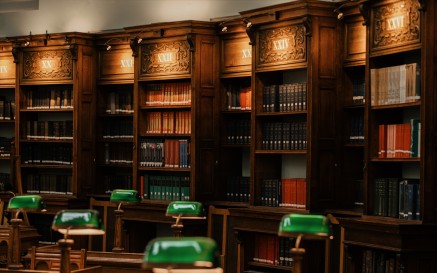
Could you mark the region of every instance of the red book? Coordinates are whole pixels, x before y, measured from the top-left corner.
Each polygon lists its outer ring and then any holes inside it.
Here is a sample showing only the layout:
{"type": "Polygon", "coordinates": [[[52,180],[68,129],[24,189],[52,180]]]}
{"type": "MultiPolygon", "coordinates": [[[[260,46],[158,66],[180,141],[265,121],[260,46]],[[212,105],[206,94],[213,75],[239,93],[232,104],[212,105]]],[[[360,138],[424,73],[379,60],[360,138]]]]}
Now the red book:
{"type": "Polygon", "coordinates": [[[297,189],[297,208],[305,209],[306,207],[306,179],[304,178],[298,178],[296,179],[297,189]]]}
{"type": "Polygon", "coordinates": [[[385,124],[380,124],[379,127],[379,139],[378,156],[379,158],[383,158],[387,157],[387,125],[385,124]]]}

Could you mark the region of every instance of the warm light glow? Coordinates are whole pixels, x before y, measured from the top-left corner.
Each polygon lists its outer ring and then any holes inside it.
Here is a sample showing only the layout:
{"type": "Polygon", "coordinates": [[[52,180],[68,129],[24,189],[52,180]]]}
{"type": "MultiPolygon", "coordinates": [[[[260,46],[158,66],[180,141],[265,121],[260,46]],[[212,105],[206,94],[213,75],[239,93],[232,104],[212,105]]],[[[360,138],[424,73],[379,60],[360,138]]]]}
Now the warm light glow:
{"type": "Polygon", "coordinates": [[[75,235],[102,235],[106,232],[103,230],[99,229],[95,229],[89,228],[91,229],[84,228],[82,229],[58,229],[57,231],[62,234],[75,235]]]}

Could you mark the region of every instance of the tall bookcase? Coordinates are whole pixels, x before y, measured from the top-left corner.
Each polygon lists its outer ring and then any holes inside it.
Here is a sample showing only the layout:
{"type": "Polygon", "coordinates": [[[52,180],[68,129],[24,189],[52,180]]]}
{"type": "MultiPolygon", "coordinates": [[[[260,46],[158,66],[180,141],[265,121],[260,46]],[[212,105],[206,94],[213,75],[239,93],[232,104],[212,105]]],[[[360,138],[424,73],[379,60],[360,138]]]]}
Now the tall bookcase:
{"type": "MultiPolygon", "coordinates": [[[[320,212],[335,205],[336,192],[334,188],[337,173],[338,145],[336,133],[340,128],[338,122],[337,97],[340,66],[339,62],[341,45],[337,44],[340,37],[340,25],[333,11],[336,7],[331,3],[316,1],[297,1],[249,11],[240,12],[252,45],[253,58],[252,67],[252,92],[250,164],[250,206],[246,208],[230,208],[230,218],[229,223],[233,228],[238,240],[236,260],[236,272],[243,272],[247,270],[267,270],[274,272],[285,272],[290,270],[290,264],[279,262],[283,252],[282,241],[277,236],[280,219],[287,213],[307,213],[320,212]],[[266,245],[274,245],[267,258],[257,252],[266,246],[264,238],[271,242],[266,245]]],[[[329,251],[324,246],[324,241],[305,242],[308,256],[327,257],[329,251]]],[[[304,272],[328,272],[328,263],[310,263],[308,259],[304,264],[304,272]]]]}
{"type": "Polygon", "coordinates": [[[98,48],[97,94],[96,147],[96,177],[103,182],[98,184],[94,193],[106,195],[111,191],[118,188],[127,189],[136,188],[132,180],[133,169],[134,135],[134,128],[133,124],[134,110],[133,102],[134,98],[134,60],[130,46],[130,37],[126,32],[119,33],[103,33],[97,35],[96,43],[98,48]]]}
{"type": "Polygon", "coordinates": [[[13,180],[14,175],[13,172],[13,144],[15,133],[15,91],[16,69],[12,53],[12,44],[5,42],[0,42],[0,191],[5,191],[14,190],[15,186],[13,180]]]}
{"type": "Polygon", "coordinates": [[[365,112],[364,193],[364,209],[362,217],[342,219],[341,223],[344,228],[345,260],[345,272],[435,272],[437,267],[435,260],[437,235],[436,231],[435,192],[435,173],[436,155],[433,141],[435,133],[435,79],[435,64],[433,60],[436,54],[434,46],[436,26],[435,18],[437,7],[434,2],[413,0],[400,1],[392,0],[363,2],[361,10],[366,26],[367,46],[365,73],[366,91],[365,112]]]}
{"type": "Polygon", "coordinates": [[[64,208],[88,207],[85,196],[94,190],[95,182],[94,178],[95,96],[95,50],[93,44],[93,35],[74,33],[35,35],[24,37],[15,37],[14,57],[18,67],[15,99],[17,106],[15,134],[16,138],[16,154],[20,156],[21,165],[19,169],[24,194],[41,194],[45,199],[49,211],[43,214],[32,213],[29,217],[32,224],[39,229],[43,241],[56,241],[50,227],[52,218],[57,211],[64,208]]]}
{"type": "Polygon", "coordinates": [[[94,236],[89,247],[90,250],[106,251],[113,248],[114,238],[114,212],[116,204],[109,202],[110,192],[115,189],[137,189],[132,180],[133,174],[134,130],[133,122],[134,116],[134,59],[131,47],[129,34],[123,31],[110,31],[95,34],[95,46],[97,50],[96,123],[96,179],[95,188],[89,205],[94,209],[99,210],[105,222],[106,230],[105,236],[94,236]]]}
{"type": "Polygon", "coordinates": [[[343,95],[339,97],[341,116],[341,132],[343,132],[340,139],[342,150],[339,177],[336,188],[341,188],[336,199],[337,203],[335,207],[353,214],[358,215],[362,214],[364,206],[364,167],[365,135],[365,103],[367,99],[365,92],[366,83],[365,79],[366,71],[366,27],[364,24],[364,20],[359,10],[360,3],[347,3],[339,6],[338,12],[343,14],[343,18],[340,19],[343,24],[343,39],[342,57],[343,77],[339,84],[343,95]]]}
{"type": "Polygon", "coordinates": [[[216,196],[215,200],[230,202],[234,206],[240,203],[248,206],[250,198],[250,149],[251,137],[250,122],[252,106],[251,66],[252,62],[252,47],[241,17],[235,17],[225,18],[221,21],[217,22],[220,39],[221,64],[220,73],[221,78],[220,99],[220,140],[219,181],[223,183],[216,183],[215,188],[216,196]],[[225,31],[222,30],[226,27],[225,31]]]}
{"type": "MultiPolygon", "coordinates": [[[[213,199],[214,191],[215,172],[217,163],[218,126],[216,122],[219,104],[218,99],[219,82],[218,78],[219,68],[219,45],[214,22],[180,21],[125,28],[131,38],[131,45],[135,54],[134,109],[134,127],[137,128],[134,134],[135,151],[133,157],[133,177],[134,185],[144,197],[141,205],[127,208],[125,219],[135,221],[143,221],[147,223],[164,223],[169,230],[172,219],[165,216],[165,208],[171,200],[194,200],[202,202],[213,199]]],[[[129,242],[131,251],[141,252],[148,241],[140,242],[133,235],[129,242]]],[[[155,231],[159,233],[164,229],[158,230],[155,224],[155,231]]],[[[133,233],[141,234],[143,230],[139,230],[133,233]]],[[[191,232],[190,228],[186,228],[187,232],[191,232]]]]}

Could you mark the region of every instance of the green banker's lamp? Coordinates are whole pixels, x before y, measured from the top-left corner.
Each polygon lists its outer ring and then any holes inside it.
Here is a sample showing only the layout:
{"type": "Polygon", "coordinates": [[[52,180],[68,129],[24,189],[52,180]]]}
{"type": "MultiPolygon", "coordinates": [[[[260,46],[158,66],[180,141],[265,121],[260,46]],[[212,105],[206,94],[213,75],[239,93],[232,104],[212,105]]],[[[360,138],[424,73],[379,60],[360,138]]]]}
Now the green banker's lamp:
{"type": "Polygon", "coordinates": [[[125,212],[121,208],[122,204],[129,203],[138,203],[142,200],[139,194],[136,190],[116,189],[111,192],[110,201],[118,203],[118,208],[114,211],[115,215],[115,224],[114,245],[112,251],[115,252],[123,252],[124,248],[122,245],[122,218],[125,212]]]}
{"type": "Polygon", "coordinates": [[[293,264],[292,273],[301,273],[302,260],[305,253],[305,249],[300,247],[300,243],[302,238],[307,239],[324,239],[331,238],[331,233],[330,222],[328,218],[322,215],[300,214],[289,214],[282,217],[279,228],[278,235],[283,237],[287,237],[296,238],[295,247],[291,248],[291,252],[293,255],[293,264]]]}
{"type": "Polygon", "coordinates": [[[10,199],[8,206],[8,211],[12,212],[10,223],[11,226],[9,235],[8,252],[8,269],[22,269],[24,268],[21,262],[21,251],[20,226],[23,220],[19,218],[20,212],[29,211],[45,211],[45,205],[42,197],[38,195],[22,195],[18,196],[15,196],[10,199]]]}
{"type": "Polygon", "coordinates": [[[98,211],[95,210],[80,209],[76,210],[63,210],[58,212],[55,216],[52,225],[52,229],[64,235],[63,239],[58,240],[58,244],[61,250],[61,262],[60,273],[70,273],[71,270],[70,265],[70,251],[74,241],[68,238],[69,235],[103,235],[104,233],[98,211]]]}
{"type": "Polygon", "coordinates": [[[175,237],[180,237],[182,234],[183,226],[182,219],[205,219],[204,213],[203,206],[200,202],[192,201],[172,201],[168,206],[166,212],[166,216],[170,216],[176,219],[176,223],[172,225],[174,232],[175,237]]]}
{"type": "Polygon", "coordinates": [[[197,271],[208,272],[224,272],[219,266],[218,251],[216,243],[213,239],[206,237],[162,237],[151,240],[146,247],[143,263],[143,268],[150,270],[155,273],[162,272],[193,272],[197,271]]]}

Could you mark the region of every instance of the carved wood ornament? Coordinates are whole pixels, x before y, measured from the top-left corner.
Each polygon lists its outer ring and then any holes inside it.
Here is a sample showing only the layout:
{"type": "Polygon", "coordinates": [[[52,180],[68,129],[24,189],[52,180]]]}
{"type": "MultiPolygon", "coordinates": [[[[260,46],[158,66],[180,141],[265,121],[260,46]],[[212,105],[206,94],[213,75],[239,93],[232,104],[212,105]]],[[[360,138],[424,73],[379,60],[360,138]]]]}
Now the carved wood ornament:
{"type": "Polygon", "coordinates": [[[50,51],[39,51],[23,52],[23,79],[72,79],[72,71],[73,65],[71,53],[69,50],[54,50],[50,51]]]}
{"type": "Polygon", "coordinates": [[[306,27],[302,24],[279,28],[264,30],[259,32],[259,56],[258,65],[287,62],[305,61],[306,57],[306,27]]]}
{"type": "Polygon", "coordinates": [[[374,9],[373,24],[373,31],[372,48],[376,49],[420,42],[420,12],[421,4],[416,0],[404,0],[406,1],[401,1],[391,4],[380,6],[374,9]]]}
{"type": "Polygon", "coordinates": [[[172,73],[190,73],[190,47],[186,41],[173,41],[175,42],[162,43],[146,44],[142,45],[142,61],[141,70],[142,74],[172,73]]]}

